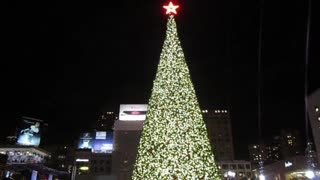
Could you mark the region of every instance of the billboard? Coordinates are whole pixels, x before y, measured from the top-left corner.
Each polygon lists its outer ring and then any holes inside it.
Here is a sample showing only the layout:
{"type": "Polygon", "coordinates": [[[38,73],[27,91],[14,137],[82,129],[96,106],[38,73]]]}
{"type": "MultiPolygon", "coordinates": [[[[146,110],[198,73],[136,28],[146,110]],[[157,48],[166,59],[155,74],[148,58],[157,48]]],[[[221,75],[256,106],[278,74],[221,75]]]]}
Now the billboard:
{"type": "Polygon", "coordinates": [[[94,152],[99,153],[105,153],[112,152],[113,148],[113,132],[111,131],[97,131],[94,143],[94,152]]]}
{"type": "Polygon", "coordinates": [[[85,132],[87,133],[83,133],[80,137],[79,143],[78,146],[79,149],[93,149],[94,138],[93,137],[91,133],[85,132]]]}
{"type": "Polygon", "coordinates": [[[39,146],[41,137],[41,123],[43,122],[42,120],[26,117],[22,117],[22,123],[19,130],[18,134],[17,143],[18,145],[33,146],[39,146]]]}
{"type": "Polygon", "coordinates": [[[146,118],[147,108],[147,104],[122,104],[120,105],[119,120],[128,121],[144,121],[146,118]]]}

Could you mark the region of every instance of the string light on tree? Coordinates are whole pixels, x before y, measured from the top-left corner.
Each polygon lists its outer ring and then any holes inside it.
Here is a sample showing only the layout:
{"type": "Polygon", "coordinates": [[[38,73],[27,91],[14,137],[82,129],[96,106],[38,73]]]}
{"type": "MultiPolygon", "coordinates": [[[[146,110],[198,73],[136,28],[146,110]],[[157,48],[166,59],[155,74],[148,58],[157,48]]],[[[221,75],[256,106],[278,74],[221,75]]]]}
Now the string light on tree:
{"type": "Polygon", "coordinates": [[[180,180],[184,179],[205,180],[216,180],[221,178],[214,160],[214,155],[210,145],[206,128],[203,118],[184,55],[178,36],[174,15],[178,7],[171,2],[166,6],[163,7],[167,10],[165,14],[169,14],[167,25],[166,37],[163,46],[157,71],[148,105],[148,109],[138,149],[138,153],[133,172],[132,180],[180,180]]]}

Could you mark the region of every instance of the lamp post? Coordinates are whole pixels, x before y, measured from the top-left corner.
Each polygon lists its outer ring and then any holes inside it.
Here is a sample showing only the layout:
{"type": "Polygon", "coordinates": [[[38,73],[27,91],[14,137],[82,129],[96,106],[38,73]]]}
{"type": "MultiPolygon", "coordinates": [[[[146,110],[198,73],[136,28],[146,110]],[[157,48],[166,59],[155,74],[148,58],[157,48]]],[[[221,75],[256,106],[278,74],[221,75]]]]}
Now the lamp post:
{"type": "Polygon", "coordinates": [[[236,173],[232,171],[228,171],[227,173],[228,177],[229,180],[231,180],[235,178],[236,173]]]}
{"type": "Polygon", "coordinates": [[[259,175],[259,180],[265,180],[265,176],[262,174],[259,175]]]}

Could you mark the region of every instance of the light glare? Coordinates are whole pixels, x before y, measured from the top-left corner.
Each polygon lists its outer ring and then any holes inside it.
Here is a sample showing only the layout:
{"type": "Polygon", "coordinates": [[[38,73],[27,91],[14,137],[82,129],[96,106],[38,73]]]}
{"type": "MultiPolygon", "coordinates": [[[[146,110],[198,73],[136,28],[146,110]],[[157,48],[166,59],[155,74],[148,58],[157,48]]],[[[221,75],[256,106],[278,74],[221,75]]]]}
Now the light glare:
{"type": "Polygon", "coordinates": [[[305,176],[310,179],[314,178],[315,176],[314,172],[310,170],[305,172],[305,176]]]}

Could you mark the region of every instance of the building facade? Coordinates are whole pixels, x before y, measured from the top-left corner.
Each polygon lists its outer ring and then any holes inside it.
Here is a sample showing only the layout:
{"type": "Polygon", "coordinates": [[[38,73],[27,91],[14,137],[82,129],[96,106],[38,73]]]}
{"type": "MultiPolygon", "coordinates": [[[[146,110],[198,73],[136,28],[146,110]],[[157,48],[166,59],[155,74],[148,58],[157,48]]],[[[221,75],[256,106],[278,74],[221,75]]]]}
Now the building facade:
{"type": "Polygon", "coordinates": [[[8,156],[4,154],[0,154],[0,179],[4,179],[5,175],[4,172],[5,174],[5,167],[7,163],[8,156]]]}
{"type": "Polygon", "coordinates": [[[114,124],[114,150],[112,156],[112,175],[115,175],[117,178],[117,180],[130,180],[132,175],[133,170],[138,148],[144,121],[146,117],[147,105],[145,104],[125,104],[121,105],[120,104],[119,120],[116,120],[114,124]]]}
{"type": "Polygon", "coordinates": [[[252,164],[253,168],[254,168],[258,167],[260,162],[262,162],[265,164],[269,164],[274,162],[280,160],[280,147],[278,143],[262,143],[258,144],[252,144],[248,146],[249,152],[249,157],[250,161],[252,164]]]}
{"type": "MultiPolygon", "coordinates": [[[[296,157],[291,157],[285,160],[281,160],[264,166],[263,169],[263,176],[264,174],[266,180],[296,180],[318,179],[320,174],[319,170],[314,170],[313,173],[313,178],[309,177],[308,177],[310,173],[310,169],[308,169],[307,160],[305,156],[294,156],[296,157]]],[[[260,173],[259,169],[254,169],[253,172],[255,177],[259,177],[260,173]]]]}
{"type": "Polygon", "coordinates": [[[4,146],[0,147],[0,154],[8,155],[7,164],[29,164],[46,163],[47,161],[51,156],[51,154],[45,150],[37,147],[19,146],[11,145],[7,145],[9,146],[4,146]]]}
{"type": "Polygon", "coordinates": [[[68,179],[69,174],[64,171],[60,171],[47,166],[48,162],[52,155],[47,151],[41,148],[32,146],[5,145],[0,147],[0,154],[6,155],[7,159],[6,162],[6,166],[1,170],[5,172],[3,176],[7,178],[21,179],[25,179],[31,176],[35,179],[36,178],[40,179],[51,178],[68,179]]]}
{"type": "Polygon", "coordinates": [[[111,175],[112,157],[111,159],[112,154],[108,153],[95,153],[90,149],[78,149],[75,153],[75,166],[76,168],[72,170],[77,172],[72,172],[77,175],[75,176],[78,178],[82,178],[80,177],[86,175],[86,177],[98,175],[111,175]]]}
{"type": "Polygon", "coordinates": [[[314,142],[317,153],[318,163],[320,163],[320,89],[319,89],[316,91],[308,97],[308,109],[309,121],[311,126],[314,142]]]}
{"type": "Polygon", "coordinates": [[[128,122],[116,121],[115,123],[114,138],[114,151],[112,157],[112,163],[113,161],[112,170],[112,174],[117,176],[118,180],[127,180],[131,179],[133,168],[136,158],[137,154],[137,150],[141,136],[141,134],[143,126],[143,122],[128,122]]]}
{"type": "Polygon", "coordinates": [[[220,172],[224,179],[231,179],[238,180],[245,179],[249,179],[253,177],[251,166],[251,163],[247,161],[237,160],[233,161],[221,161],[217,162],[218,167],[220,172]]]}
{"type": "Polygon", "coordinates": [[[205,109],[207,110],[202,110],[203,117],[207,127],[208,135],[210,142],[211,145],[214,152],[216,161],[227,161],[234,160],[234,151],[231,121],[230,111],[223,109],[212,109],[209,110],[205,109]]]}
{"type": "Polygon", "coordinates": [[[113,130],[114,123],[118,118],[118,117],[115,112],[111,111],[107,111],[102,113],[101,114],[96,123],[94,127],[95,130],[98,131],[105,130],[103,131],[108,131],[113,130]]]}
{"type": "Polygon", "coordinates": [[[281,159],[285,159],[283,160],[299,155],[304,155],[304,151],[303,144],[302,144],[300,132],[298,130],[288,129],[282,129],[280,132],[280,147],[281,159]]]}

